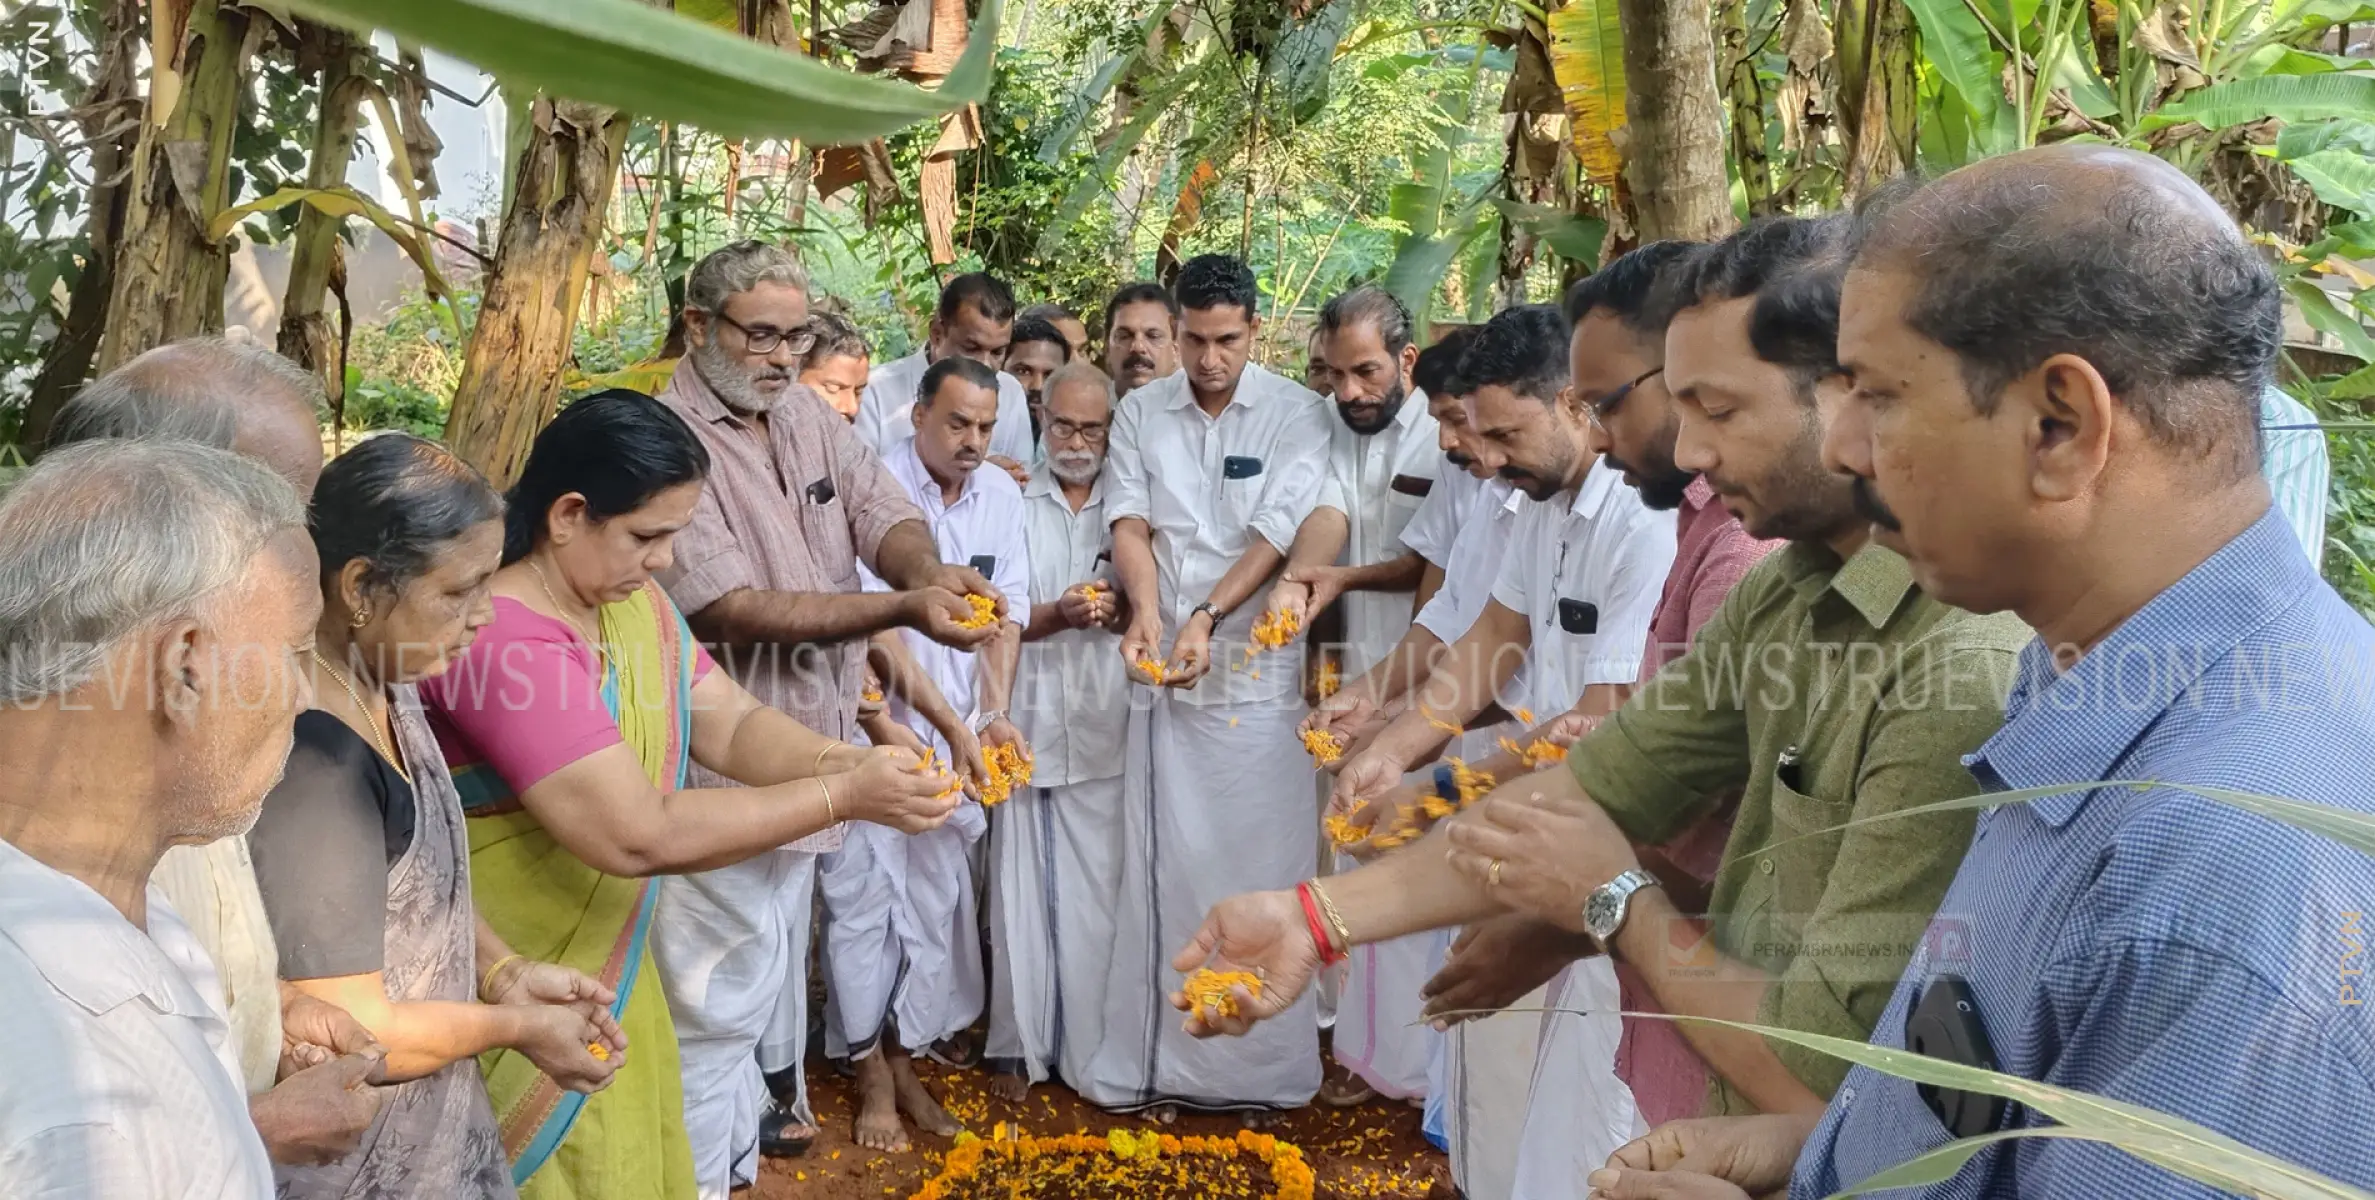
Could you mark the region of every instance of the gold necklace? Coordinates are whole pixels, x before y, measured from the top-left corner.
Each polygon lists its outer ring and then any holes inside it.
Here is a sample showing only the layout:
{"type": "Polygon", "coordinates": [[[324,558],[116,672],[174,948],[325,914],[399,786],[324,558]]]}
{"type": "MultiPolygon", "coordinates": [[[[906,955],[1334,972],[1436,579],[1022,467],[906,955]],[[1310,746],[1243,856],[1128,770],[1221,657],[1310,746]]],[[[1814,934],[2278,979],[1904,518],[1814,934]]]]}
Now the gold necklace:
{"type": "Polygon", "coordinates": [[[603,657],[601,642],[599,636],[589,636],[570,611],[561,604],[552,590],[539,566],[531,559],[522,559],[533,574],[540,589],[554,609],[557,615],[585,640],[587,644],[599,658],[603,657]]]}
{"type": "Polygon", "coordinates": [[[412,777],[401,760],[393,751],[355,685],[316,648],[311,653],[316,663],[340,683],[364,721],[374,747],[381,756],[410,785],[412,777]]]}

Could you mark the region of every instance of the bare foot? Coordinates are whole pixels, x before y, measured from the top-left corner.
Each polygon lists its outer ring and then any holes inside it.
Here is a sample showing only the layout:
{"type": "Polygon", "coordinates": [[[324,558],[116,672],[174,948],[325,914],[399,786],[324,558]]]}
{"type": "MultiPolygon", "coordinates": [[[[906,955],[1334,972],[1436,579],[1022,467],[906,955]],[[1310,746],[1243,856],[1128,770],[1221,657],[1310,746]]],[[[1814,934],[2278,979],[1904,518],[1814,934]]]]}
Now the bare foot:
{"type": "Polygon", "coordinates": [[[1177,1106],[1169,1104],[1159,1104],[1143,1110],[1138,1114],[1140,1118],[1151,1123],[1161,1125],[1170,1125],[1176,1122],[1178,1115],[1177,1106]]]}
{"type": "Polygon", "coordinates": [[[1240,1113],[1243,1127],[1250,1130],[1261,1130],[1275,1127],[1283,1123],[1288,1115],[1285,1110],[1265,1109],[1263,1110],[1251,1110],[1240,1113]]]}
{"type": "Polygon", "coordinates": [[[948,1115],[916,1076],[911,1057],[902,1054],[891,1060],[890,1067],[899,1110],[912,1119],[923,1132],[943,1137],[952,1137],[964,1129],[961,1124],[948,1115]]]}
{"type": "Polygon", "coordinates": [[[899,1099],[887,1049],[878,1047],[877,1051],[856,1062],[860,1108],[854,1124],[853,1139],[867,1149],[891,1153],[906,1152],[911,1145],[899,1116],[899,1099]]]}
{"type": "Polygon", "coordinates": [[[989,1082],[988,1089],[997,1098],[1012,1103],[1019,1103],[1027,1099],[1030,1083],[1027,1074],[994,1074],[989,1082]]]}
{"type": "Polygon", "coordinates": [[[1330,1074],[1318,1091],[1318,1099],[1325,1105],[1335,1108],[1354,1108],[1366,1103],[1377,1095],[1373,1087],[1358,1076],[1348,1071],[1330,1074]]]}

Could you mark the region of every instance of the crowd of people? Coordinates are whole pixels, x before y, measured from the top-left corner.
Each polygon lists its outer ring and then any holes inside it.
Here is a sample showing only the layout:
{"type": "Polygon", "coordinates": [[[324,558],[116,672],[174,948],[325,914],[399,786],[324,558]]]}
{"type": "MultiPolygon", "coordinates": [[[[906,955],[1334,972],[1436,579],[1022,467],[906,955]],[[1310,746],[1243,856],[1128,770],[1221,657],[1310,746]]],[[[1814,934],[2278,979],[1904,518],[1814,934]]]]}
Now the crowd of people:
{"type": "Polygon", "coordinates": [[[1052,1079],[1099,1108],[1149,1119],[1408,1101],[1469,1200],[1829,1195],[1963,1136],[2006,1134],[1918,1193],[1932,1198],[2212,1194],[2116,1149],[2028,1132],[2050,1122],[2024,1105],[1850,1067],[1802,1034],[1908,1049],[2167,1111],[2336,1179],[2375,1186],[2347,1114],[2375,1080],[2375,1035],[2347,949],[2375,887],[2367,856],[2222,800],[2220,789],[2375,811],[2375,632],[2318,578],[2327,464],[2315,419],[2274,387],[2281,293],[2261,255],[2199,187],[2149,155],[2060,146],[1888,190],[1857,214],[1763,219],[1716,243],[1642,245],[1544,304],[1430,332],[1385,289],[1357,286],[1322,306],[1297,380],[1261,365],[1262,287],[1246,262],[1213,254],[1114,293],[1093,324],[978,272],[948,282],[917,354],[883,363],[784,247],[742,241],[702,259],[684,287],[683,357],[658,396],[613,389],[566,404],[505,492],[435,441],[382,433],[323,463],[316,380],[263,348],[204,338],[157,347],[81,389],[0,518],[0,1004],[17,1022],[0,1062],[0,1196],[721,1198],[818,1137],[805,1074],[820,1053],[855,1076],[855,1141],[888,1152],[959,1133],[914,1059],[983,1072],[1010,1099],[1052,1079]]]}

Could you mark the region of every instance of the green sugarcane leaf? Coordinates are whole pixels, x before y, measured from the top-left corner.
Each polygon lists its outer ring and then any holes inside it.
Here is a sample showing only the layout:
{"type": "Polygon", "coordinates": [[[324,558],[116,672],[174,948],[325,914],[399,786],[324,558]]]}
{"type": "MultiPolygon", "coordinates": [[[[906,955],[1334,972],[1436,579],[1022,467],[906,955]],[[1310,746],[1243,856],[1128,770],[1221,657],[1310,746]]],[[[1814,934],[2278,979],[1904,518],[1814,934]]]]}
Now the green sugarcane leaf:
{"type": "Polygon", "coordinates": [[[2290,123],[2337,118],[2364,118],[2375,111],[2375,73],[2335,72],[2316,75],[2272,75],[2229,82],[2198,89],[2160,107],[2141,122],[2140,133],[2189,120],[2213,130],[2274,118],[2290,123]]]}
{"type": "Polygon", "coordinates": [[[856,74],[797,53],[770,47],[637,0],[289,0],[292,10],[358,31],[383,30],[405,42],[444,50],[512,84],[663,120],[684,122],[730,137],[794,137],[819,145],[859,144],[986,97],[996,45],[1000,0],[986,0],[964,54],[938,89],[929,90],[886,77],[856,74]]]}
{"type": "Polygon", "coordinates": [[[2330,295],[2310,281],[2296,277],[2285,281],[2285,290],[2297,303],[2304,319],[2314,328],[2334,338],[2346,352],[2366,362],[2375,362],[2375,335],[2371,335],[2356,315],[2338,305],[2330,295]]]}

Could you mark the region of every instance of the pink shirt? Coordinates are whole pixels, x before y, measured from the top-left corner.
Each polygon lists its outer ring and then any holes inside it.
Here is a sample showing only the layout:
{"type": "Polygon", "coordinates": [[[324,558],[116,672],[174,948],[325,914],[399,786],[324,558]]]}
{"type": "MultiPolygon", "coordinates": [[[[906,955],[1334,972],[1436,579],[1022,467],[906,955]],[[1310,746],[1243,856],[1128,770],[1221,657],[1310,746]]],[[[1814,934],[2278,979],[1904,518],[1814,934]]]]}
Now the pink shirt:
{"type": "MultiPolygon", "coordinates": [[[[1678,515],[1678,552],[1652,620],[1642,675],[1644,681],[1689,649],[1692,640],[1746,573],[1785,541],[1754,539],[1722,505],[1703,477],[1691,482],[1678,515]]],[[[1625,1017],[1617,1061],[1618,1075],[1631,1087],[1644,1121],[1652,1127],[1669,1120],[1699,1116],[1707,1095],[1707,1068],[1671,1021],[1625,1017]]],[[[1672,864],[1706,881],[1720,865],[1737,802],[1735,795],[1670,843],[1658,848],[1672,864]]],[[[1622,1010],[1655,1011],[1658,1003],[1631,963],[1617,963],[1622,1010]]]]}
{"type": "MultiPolygon", "coordinates": [[[[580,634],[565,622],[539,614],[507,596],[494,599],[494,620],[481,631],[470,649],[444,673],[419,685],[433,726],[449,766],[486,763],[515,796],[564,767],[623,741],[615,719],[603,699],[600,660],[580,634]]],[[[692,677],[697,683],[717,664],[696,643],[692,677]]]]}

